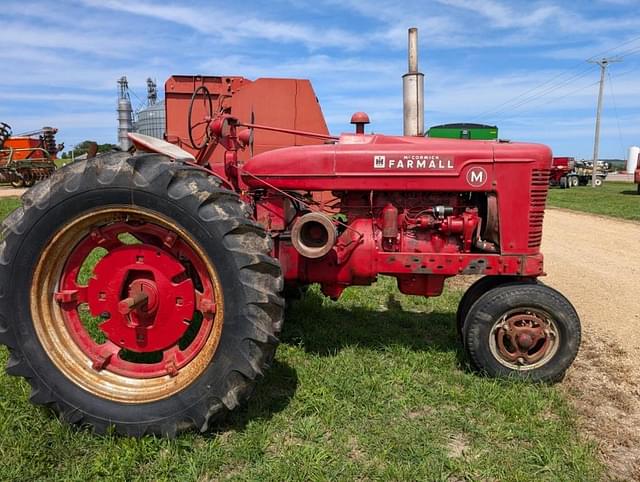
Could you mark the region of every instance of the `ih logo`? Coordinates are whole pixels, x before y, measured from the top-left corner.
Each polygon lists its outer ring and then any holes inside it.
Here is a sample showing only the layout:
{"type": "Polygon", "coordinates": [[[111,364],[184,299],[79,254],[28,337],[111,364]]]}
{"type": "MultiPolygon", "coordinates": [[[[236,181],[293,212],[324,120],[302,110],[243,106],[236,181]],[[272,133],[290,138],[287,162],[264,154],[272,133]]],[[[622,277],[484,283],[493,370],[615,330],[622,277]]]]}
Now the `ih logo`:
{"type": "Polygon", "coordinates": [[[488,179],[488,175],[485,169],[481,167],[473,167],[467,172],[467,176],[466,176],[468,184],[474,187],[480,187],[484,185],[488,179]]]}
{"type": "Polygon", "coordinates": [[[386,159],[384,155],[378,155],[374,156],[374,168],[378,169],[385,168],[386,164],[386,159]]]}

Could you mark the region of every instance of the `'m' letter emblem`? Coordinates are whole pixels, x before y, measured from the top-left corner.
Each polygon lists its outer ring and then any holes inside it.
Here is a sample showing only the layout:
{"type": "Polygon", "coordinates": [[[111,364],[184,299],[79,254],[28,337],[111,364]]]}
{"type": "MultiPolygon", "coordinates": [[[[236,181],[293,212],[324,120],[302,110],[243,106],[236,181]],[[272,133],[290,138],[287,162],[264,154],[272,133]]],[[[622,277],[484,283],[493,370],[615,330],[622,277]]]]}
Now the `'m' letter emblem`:
{"type": "Polygon", "coordinates": [[[487,173],[485,169],[481,167],[473,167],[468,171],[466,176],[468,184],[474,187],[479,187],[483,186],[486,182],[488,177],[487,173]]]}

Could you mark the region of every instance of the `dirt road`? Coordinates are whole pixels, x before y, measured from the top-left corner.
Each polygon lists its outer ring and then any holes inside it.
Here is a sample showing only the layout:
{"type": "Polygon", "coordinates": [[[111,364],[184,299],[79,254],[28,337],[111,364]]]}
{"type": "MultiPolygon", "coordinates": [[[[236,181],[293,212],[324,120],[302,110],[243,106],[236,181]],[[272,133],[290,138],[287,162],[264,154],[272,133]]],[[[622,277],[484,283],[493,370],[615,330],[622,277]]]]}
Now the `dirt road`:
{"type": "Polygon", "coordinates": [[[640,224],[559,210],[549,209],[545,216],[543,248],[547,276],[544,282],[560,290],[574,303],[583,323],[583,341],[580,353],[563,384],[580,415],[582,429],[597,443],[604,460],[609,466],[611,479],[640,480],[640,224]]]}
{"type": "Polygon", "coordinates": [[[17,196],[18,197],[22,195],[22,194],[27,190],[23,188],[17,189],[7,185],[3,186],[0,186],[0,198],[17,196]]]}

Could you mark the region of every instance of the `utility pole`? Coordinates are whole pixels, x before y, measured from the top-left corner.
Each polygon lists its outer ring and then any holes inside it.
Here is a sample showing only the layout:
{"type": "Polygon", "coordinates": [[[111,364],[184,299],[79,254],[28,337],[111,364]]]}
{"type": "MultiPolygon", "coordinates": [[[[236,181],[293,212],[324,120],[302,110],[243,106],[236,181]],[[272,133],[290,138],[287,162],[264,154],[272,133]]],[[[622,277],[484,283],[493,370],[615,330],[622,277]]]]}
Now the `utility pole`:
{"type": "Polygon", "coordinates": [[[593,155],[592,178],[592,188],[596,187],[596,176],[599,152],[600,123],[603,97],[605,75],[607,66],[611,63],[617,62],[621,62],[622,58],[603,58],[599,60],[588,60],[589,63],[595,63],[599,65],[601,69],[601,75],[599,85],[599,92],[597,106],[594,145],[593,155]]]}

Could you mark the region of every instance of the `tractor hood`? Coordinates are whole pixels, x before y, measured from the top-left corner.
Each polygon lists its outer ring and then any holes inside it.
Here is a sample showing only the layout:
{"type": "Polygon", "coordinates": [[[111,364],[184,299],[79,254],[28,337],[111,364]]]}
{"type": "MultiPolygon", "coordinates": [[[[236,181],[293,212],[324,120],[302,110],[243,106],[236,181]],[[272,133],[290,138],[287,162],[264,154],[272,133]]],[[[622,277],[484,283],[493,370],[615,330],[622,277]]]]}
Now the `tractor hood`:
{"type": "Polygon", "coordinates": [[[427,182],[433,190],[461,190],[459,178],[468,179],[470,190],[486,190],[495,179],[495,163],[515,163],[537,169],[549,169],[551,162],[551,150],[544,145],[506,142],[375,135],[359,135],[347,134],[341,136],[338,142],[328,144],[283,148],[259,154],[247,161],[243,167],[245,171],[244,180],[250,188],[262,188],[268,184],[280,189],[299,190],[424,190],[427,182]]]}

